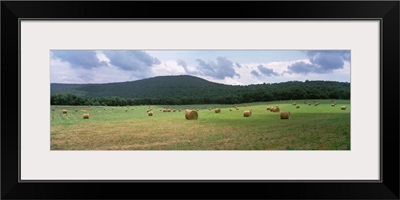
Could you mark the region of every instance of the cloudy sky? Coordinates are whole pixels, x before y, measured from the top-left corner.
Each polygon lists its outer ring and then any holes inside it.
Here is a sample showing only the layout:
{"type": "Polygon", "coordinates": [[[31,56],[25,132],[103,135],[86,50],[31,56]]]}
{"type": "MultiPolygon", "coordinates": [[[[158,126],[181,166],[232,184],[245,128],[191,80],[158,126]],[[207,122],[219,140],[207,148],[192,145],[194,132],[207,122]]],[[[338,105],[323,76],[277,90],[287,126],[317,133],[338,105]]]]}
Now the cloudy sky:
{"type": "Polygon", "coordinates": [[[51,83],[102,83],[132,81],[156,76],[175,75],[191,75],[203,78],[210,81],[226,84],[237,85],[243,85],[292,81],[319,80],[326,80],[346,82],[350,82],[350,50],[292,50],[288,51],[254,50],[184,50],[180,51],[166,50],[159,51],[151,50],[147,51],[133,50],[51,50],[50,63],[51,83]]]}

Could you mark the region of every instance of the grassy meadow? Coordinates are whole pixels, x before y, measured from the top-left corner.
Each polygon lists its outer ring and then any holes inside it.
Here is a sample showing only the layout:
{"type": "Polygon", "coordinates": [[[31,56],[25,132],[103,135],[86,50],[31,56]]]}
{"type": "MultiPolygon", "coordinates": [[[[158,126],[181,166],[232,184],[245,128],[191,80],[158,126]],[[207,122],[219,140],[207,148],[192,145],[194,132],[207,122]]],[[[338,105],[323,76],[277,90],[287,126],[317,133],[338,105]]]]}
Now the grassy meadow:
{"type": "Polygon", "coordinates": [[[51,150],[350,150],[350,100],[334,100],[338,104],[332,108],[332,100],[307,100],[311,105],[305,104],[303,99],[298,101],[283,101],[237,104],[238,110],[231,105],[197,105],[167,106],[163,105],[118,107],[104,106],[52,106],[50,111],[51,115],[51,150]],[[279,106],[281,111],[290,111],[290,120],[280,120],[280,112],[270,112],[266,106],[279,106]],[[198,109],[198,120],[185,120],[185,108],[190,109],[198,109]],[[252,116],[243,118],[243,112],[252,108],[252,116]],[[177,110],[174,112],[162,112],[163,107],[177,110]],[[153,109],[153,116],[148,116],[146,111],[149,107],[153,109]],[[90,114],[90,119],[83,119],[83,114],[90,114]],[[213,112],[216,107],[222,109],[221,113],[213,112]],[[294,102],[301,107],[297,109],[292,104],[294,102]],[[346,106],[347,110],[341,110],[340,106],[346,106]],[[67,114],[61,113],[64,109],[68,110],[67,114]],[[317,106],[314,105],[314,101],[321,103],[317,106]]]}

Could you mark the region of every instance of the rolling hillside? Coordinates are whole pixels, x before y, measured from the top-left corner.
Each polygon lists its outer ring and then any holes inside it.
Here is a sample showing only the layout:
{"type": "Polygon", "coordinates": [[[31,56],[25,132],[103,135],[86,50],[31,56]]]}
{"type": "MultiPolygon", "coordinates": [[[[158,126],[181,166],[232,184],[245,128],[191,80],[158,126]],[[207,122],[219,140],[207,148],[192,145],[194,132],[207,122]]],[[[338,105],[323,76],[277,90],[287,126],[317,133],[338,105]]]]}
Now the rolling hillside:
{"type": "MultiPolygon", "coordinates": [[[[272,100],[305,99],[350,99],[350,83],[326,81],[307,81],[303,82],[295,81],[280,83],[251,85],[247,86],[238,86],[226,85],[212,82],[193,76],[182,75],[180,76],[162,76],[128,82],[97,84],[63,84],[55,83],[51,84],[51,97],[64,98],[64,95],[73,95],[73,98],[108,98],[112,97],[126,99],[148,99],[152,99],[153,103],[167,103],[165,99],[175,99],[171,102],[179,101],[177,104],[186,103],[239,103],[272,100]]],[[[69,102],[72,97],[66,97],[69,102]]],[[[97,100],[105,102],[107,100],[97,100]]],[[[81,100],[83,101],[88,102],[88,100],[81,100]]],[[[52,103],[57,104],[52,100],[52,103]]]]}

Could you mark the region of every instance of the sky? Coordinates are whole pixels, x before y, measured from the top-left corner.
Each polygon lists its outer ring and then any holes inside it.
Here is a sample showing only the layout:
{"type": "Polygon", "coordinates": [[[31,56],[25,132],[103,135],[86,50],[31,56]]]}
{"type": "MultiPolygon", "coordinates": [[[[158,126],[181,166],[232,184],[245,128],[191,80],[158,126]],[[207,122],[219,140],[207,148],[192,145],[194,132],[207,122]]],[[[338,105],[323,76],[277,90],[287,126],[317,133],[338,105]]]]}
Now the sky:
{"type": "Polygon", "coordinates": [[[104,83],[132,81],[159,76],[180,75],[193,75],[214,82],[232,85],[246,85],[268,83],[275,83],[291,81],[320,80],[350,82],[350,70],[351,52],[347,50],[231,50],[150,50],[144,51],[140,50],[50,50],[50,83],[104,83]]]}

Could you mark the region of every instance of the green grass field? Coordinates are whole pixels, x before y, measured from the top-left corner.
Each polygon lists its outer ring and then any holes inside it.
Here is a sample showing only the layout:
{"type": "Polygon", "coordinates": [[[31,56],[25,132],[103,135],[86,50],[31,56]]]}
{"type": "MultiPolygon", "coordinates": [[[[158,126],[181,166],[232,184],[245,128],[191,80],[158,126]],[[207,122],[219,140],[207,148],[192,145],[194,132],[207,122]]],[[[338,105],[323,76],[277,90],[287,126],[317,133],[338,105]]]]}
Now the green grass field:
{"type": "Polygon", "coordinates": [[[233,109],[229,111],[234,105],[196,105],[176,106],[137,106],[121,107],[99,106],[52,106],[55,110],[51,111],[51,150],[350,150],[350,100],[334,100],[338,103],[335,107],[331,106],[331,100],[307,100],[312,105],[304,104],[304,100],[297,100],[298,110],[291,104],[295,101],[284,101],[237,104],[239,110],[233,109]],[[282,111],[291,111],[290,120],[280,120],[280,112],[274,113],[266,110],[267,106],[278,105],[282,111]],[[199,120],[186,120],[184,108],[193,109],[198,109],[199,120]],[[252,117],[243,117],[243,111],[252,108],[252,117]],[[176,112],[165,112],[159,111],[165,107],[172,109],[177,108],[176,112]],[[153,109],[154,116],[147,116],[147,111],[149,107],[153,109]],[[222,113],[215,113],[213,107],[222,108],[222,113]],[[81,116],[86,113],[90,115],[90,119],[85,119],[81,116]],[[67,115],[62,113],[62,109],[68,109],[67,115]],[[313,105],[313,101],[320,102],[318,106],[313,105]],[[341,110],[340,106],[346,106],[347,110],[341,110]]]}

